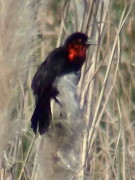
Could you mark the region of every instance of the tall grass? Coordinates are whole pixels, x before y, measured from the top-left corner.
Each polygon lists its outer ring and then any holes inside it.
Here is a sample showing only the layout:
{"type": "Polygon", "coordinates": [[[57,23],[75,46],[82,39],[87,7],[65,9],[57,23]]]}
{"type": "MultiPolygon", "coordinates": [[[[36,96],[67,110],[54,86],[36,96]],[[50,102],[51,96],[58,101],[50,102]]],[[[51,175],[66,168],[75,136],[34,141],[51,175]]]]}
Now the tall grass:
{"type": "Polygon", "coordinates": [[[0,28],[1,26],[0,35],[0,100],[0,160],[1,176],[4,180],[7,173],[6,173],[5,169],[8,171],[12,168],[13,164],[20,160],[18,156],[19,154],[20,147],[22,143],[22,139],[21,135],[23,131],[26,126],[26,122],[29,123],[29,117],[27,118],[29,111],[30,104],[28,98],[28,88],[29,90],[28,81],[28,71],[30,71],[30,64],[32,64],[32,59],[34,47],[33,45],[35,40],[36,34],[36,30],[34,22],[35,15],[37,10],[37,4],[34,5],[34,1],[16,1],[6,0],[4,1],[0,0],[0,28]],[[5,171],[5,175],[3,174],[5,171]]]}
{"type": "Polygon", "coordinates": [[[134,155],[135,156],[134,130],[135,108],[134,110],[135,96],[134,70],[135,68],[134,59],[135,55],[134,50],[134,12],[135,6],[132,0],[128,1],[99,1],[95,0],[89,1],[78,0],[68,1],[34,1],[0,0],[0,25],[1,29],[0,34],[0,169],[0,176],[2,180],[7,179],[26,179],[37,180],[35,179],[60,180],[79,179],[84,180],[89,179],[93,180],[126,179],[133,180],[135,177],[134,169],[135,165],[134,155]],[[93,40],[97,42],[97,46],[91,46],[87,55],[87,60],[82,69],[81,76],[77,92],[75,91],[76,87],[73,82],[74,77],[72,76],[65,80],[59,85],[63,92],[65,107],[68,113],[68,118],[64,116],[66,112],[62,112],[64,118],[60,119],[59,115],[62,111],[56,104],[52,104],[54,120],[48,134],[43,136],[34,135],[29,127],[31,115],[34,108],[34,102],[30,87],[32,76],[39,64],[53,48],[60,45],[67,36],[74,31],[82,31],[87,33],[93,40]],[[78,96],[80,99],[80,108],[78,105],[78,96]],[[67,89],[70,90],[66,95],[67,89]],[[70,93],[73,93],[73,97],[70,93]]]}

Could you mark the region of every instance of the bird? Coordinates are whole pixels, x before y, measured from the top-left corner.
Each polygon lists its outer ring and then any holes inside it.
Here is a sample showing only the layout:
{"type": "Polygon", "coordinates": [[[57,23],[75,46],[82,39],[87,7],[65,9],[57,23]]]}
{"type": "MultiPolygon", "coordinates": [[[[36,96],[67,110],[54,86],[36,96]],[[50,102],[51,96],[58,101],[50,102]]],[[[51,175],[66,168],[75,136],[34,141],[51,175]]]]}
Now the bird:
{"type": "Polygon", "coordinates": [[[57,79],[67,74],[74,73],[76,73],[81,70],[81,68],[84,63],[86,59],[86,53],[89,46],[93,44],[93,43],[88,37],[85,33],[79,32],[74,32],[76,33],[73,33],[65,40],[64,44],[50,52],[46,59],[44,60],[38,68],[32,80],[31,88],[32,88],[34,96],[35,96],[35,108],[33,114],[31,118],[31,127],[36,135],[37,131],[41,135],[42,135],[48,131],[52,118],[51,109],[50,102],[51,104],[51,99],[54,99],[57,103],[61,105],[62,104],[58,101],[57,96],[59,93],[57,86],[56,79],[57,79]]]}

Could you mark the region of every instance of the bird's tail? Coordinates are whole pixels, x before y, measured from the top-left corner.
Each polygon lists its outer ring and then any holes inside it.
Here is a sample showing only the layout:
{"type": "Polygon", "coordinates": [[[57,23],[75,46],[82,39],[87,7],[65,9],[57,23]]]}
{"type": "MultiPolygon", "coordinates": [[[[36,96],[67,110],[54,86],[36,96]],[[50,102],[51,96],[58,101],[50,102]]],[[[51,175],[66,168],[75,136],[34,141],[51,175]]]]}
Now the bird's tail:
{"type": "Polygon", "coordinates": [[[38,101],[35,108],[34,112],[31,119],[31,127],[35,133],[35,135],[38,130],[41,135],[45,133],[48,130],[51,120],[52,117],[51,116],[50,99],[49,96],[47,99],[45,98],[46,99],[42,98],[38,99],[38,101]]]}

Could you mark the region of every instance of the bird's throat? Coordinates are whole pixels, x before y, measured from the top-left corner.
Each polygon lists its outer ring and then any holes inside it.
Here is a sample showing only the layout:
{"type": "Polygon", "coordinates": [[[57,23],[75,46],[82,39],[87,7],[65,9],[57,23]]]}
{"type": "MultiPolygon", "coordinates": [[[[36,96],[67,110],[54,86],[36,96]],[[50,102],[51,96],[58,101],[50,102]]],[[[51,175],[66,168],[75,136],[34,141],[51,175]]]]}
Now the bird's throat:
{"type": "Polygon", "coordinates": [[[86,47],[81,46],[77,45],[79,46],[71,47],[69,48],[68,53],[68,57],[70,62],[73,62],[76,58],[80,58],[81,59],[86,57],[86,47]]]}

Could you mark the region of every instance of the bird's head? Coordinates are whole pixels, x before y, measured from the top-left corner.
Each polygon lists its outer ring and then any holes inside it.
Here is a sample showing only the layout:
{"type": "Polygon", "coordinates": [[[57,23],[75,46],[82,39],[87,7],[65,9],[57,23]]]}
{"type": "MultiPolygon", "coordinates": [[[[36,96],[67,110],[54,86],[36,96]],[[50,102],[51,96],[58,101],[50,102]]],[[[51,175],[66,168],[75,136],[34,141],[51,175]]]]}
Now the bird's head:
{"type": "Polygon", "coordinates": [[[95,44],[90,40],[86,34],[79,32],[75,32],[77,33],[74,33],[67,38],[64,45],[68,51],[68,58],[70,62],[72,62],[77,58],[84,59],[85,61],[86,55],[86,51],[88,48],[88,46],[95,44]]]}

